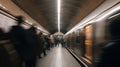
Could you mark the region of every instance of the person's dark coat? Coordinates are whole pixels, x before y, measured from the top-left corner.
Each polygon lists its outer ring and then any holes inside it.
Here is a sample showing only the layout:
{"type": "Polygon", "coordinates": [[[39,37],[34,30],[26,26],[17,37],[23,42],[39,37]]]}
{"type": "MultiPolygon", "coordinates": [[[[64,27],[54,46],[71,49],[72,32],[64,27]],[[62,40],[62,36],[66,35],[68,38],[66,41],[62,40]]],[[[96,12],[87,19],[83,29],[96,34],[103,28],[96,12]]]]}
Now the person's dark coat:
{"type": "Polygon", "coordinates": [[[23,60],[28,60],[32,58],[34,54],[32,47],[31,49],[32,46],[29,42],[30,39],[28,39],[28,35],[30,37],[27,33],[27,31],[23,28],[20,26],[12,26],[12,28],[9,34],[10,34],[10,38],[15,47],[15,48],[20,55],[23,60]],[[26,37],[26,35],[27,35],[27,36],[26,37]]]}

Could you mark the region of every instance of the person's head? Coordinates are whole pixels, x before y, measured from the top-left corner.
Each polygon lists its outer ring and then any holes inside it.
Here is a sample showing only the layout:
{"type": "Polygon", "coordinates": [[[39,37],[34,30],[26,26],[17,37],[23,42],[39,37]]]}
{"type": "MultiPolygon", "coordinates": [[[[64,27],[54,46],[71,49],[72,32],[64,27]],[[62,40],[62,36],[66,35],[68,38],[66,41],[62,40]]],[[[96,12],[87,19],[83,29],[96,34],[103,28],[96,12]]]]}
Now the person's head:
{"type": "Polygon", "coordinates": [[[23,22],[23,17],[21,16],[16,16],[16,17],[18,24],[24,23],[23,22]]]}
{"type": "Polygon", "coordinates": [[[37,34],[37,31],[35,27],[33,26],[31,26],[29,30],[34,33],[37,34]]]}
{"type": "Polygon", "coordinates": [[[42,32],[39,32],[39,35],[43,35],[42,32]]]}
{"type": "Polygon", "coordinates": [[[109,27],[109,31],[112,37],[120,37],[120,19],[115,19],[111,21],[110,20],[109,27]]]}

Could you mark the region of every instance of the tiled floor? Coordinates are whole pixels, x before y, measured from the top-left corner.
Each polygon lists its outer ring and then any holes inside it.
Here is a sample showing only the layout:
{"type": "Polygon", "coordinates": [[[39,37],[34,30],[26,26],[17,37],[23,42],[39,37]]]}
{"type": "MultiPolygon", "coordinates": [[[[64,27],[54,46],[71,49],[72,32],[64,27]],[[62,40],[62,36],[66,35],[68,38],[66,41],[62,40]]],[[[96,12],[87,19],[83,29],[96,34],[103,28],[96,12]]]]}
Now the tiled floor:
{"type": "Polygon", "coordinates": [[[48,55],[44,57],[38,61],[37,66],[38,67],[82,67],[80,65],[72,56],[66,49],[61,47],[61,46],[57,47],[56,47],[50,50],[51,51],[47,54],[48,55]]]}

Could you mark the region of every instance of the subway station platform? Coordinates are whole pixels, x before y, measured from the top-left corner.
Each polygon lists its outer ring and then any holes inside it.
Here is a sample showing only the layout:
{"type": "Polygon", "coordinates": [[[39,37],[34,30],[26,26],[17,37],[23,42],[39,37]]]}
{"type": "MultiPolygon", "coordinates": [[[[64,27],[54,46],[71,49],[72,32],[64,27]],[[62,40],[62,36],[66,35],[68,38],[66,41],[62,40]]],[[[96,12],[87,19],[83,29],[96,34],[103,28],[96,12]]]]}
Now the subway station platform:
{"type": "Polygon", "coordinates": [[[55,47],[50,50],[47,55],[48,56],[43,57],[42,59],[38,60],[37,65],[37,67],[81,67],[81,66],[74,58],[67,50],[68,49],[63,48],[60,46],[56,47],[55,47]]]}

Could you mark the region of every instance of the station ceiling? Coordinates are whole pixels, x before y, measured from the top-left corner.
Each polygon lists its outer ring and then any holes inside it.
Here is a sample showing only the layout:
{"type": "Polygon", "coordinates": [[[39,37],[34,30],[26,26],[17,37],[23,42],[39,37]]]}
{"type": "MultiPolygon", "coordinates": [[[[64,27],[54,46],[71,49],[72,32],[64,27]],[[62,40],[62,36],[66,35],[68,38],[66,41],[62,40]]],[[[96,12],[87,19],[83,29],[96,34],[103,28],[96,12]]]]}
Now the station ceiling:
{"type": "MultiPolygon", "coordinates": [[[[54,33],[58,31],[57,16],[57,0],[11,0],[24,11],[32,18],[45,28],[47,30],[51,33],[54,33]]],[[[61,32],[66,33],[68,31],[74,26],[78,23],[89,14],[105,1],[106,0],[61,0],[61,20],[60,24],[61,28],[60,30],[61,32]]]]}

